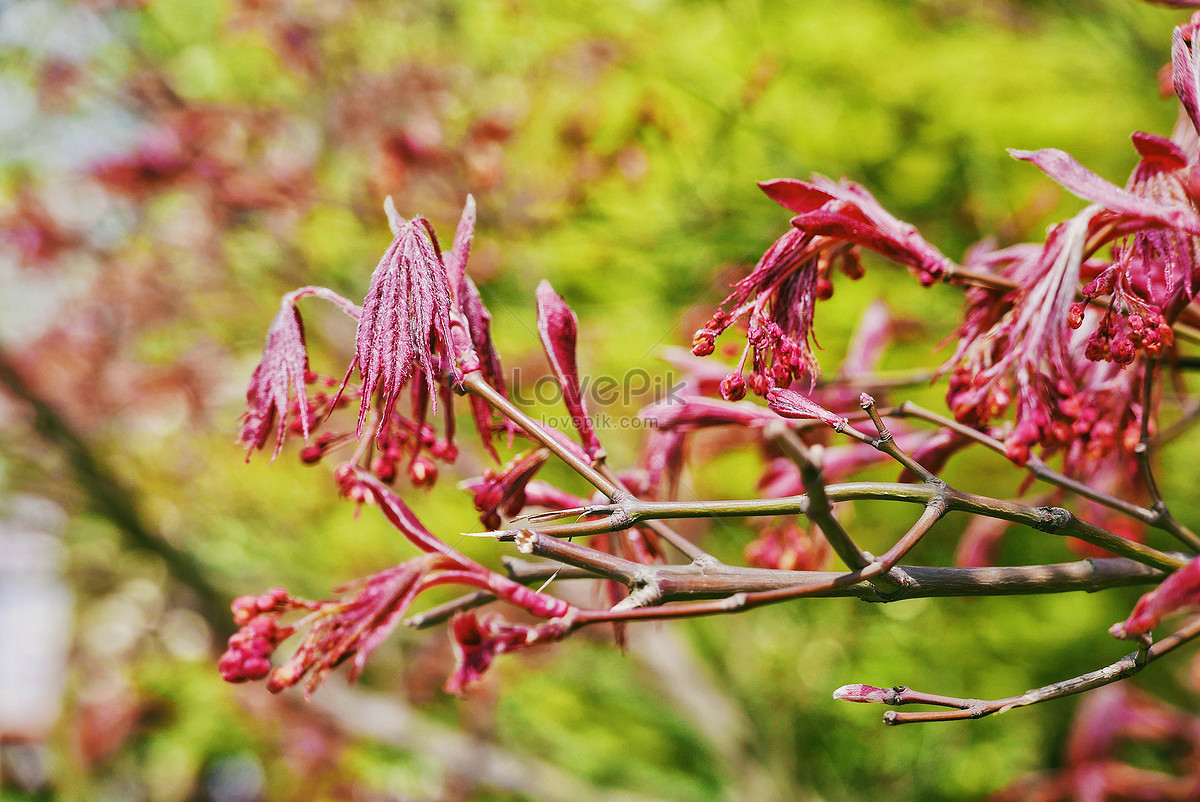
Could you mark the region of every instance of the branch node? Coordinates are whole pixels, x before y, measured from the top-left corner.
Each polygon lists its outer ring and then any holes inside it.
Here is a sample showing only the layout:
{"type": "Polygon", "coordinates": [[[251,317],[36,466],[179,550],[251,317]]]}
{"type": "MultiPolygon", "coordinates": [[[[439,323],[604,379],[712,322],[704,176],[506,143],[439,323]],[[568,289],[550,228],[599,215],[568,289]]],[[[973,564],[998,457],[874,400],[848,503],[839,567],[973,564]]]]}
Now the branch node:
{"type": "Polygon", "coordinates": [[[635,577],[635,582],[642,582],[641,586],[615,604],[610,610],[617,611],[632,609],[654,605],[661,599],[662,594],[661,589],[657,582],[647,578],[645,574],[635,577]]]}
{"type": "Polygon", "coordinates": [[[610,520],[615,531],[627,528],[636,522],[636,516],[630,511],[626,505],[627,502],[632,500],[632,495],[628,498],[619,502],[614,499],[614,505],[610,515],[610,520]]]}
{"type": "Polygon", "coordinates": [[[1056,533],[1070,524],[1073,517],[1069,511],[1061,507],[1048,506],[1038,508],[1038,512],[1043,516],[1041,521],[1035,525],[1036,530],[1051,533],[1056,533]]]}
{"type": "Polygon", "coordinates": [[[894,566],[871,583],[876,595],[876,600],[881,603],[886,603],[902,599],[907,595],[906,591],[916,584],[910,575],[901,568],[894,566]],[[889,580],[884,582],[879,580],[889,580]]]}
{"type": "Polygon", "coordinates": [[[533,554],[537,537],[537,533],[531,530],[522,529],[514,534],[514,540],[517,550],[524,554],[533,554]]]}

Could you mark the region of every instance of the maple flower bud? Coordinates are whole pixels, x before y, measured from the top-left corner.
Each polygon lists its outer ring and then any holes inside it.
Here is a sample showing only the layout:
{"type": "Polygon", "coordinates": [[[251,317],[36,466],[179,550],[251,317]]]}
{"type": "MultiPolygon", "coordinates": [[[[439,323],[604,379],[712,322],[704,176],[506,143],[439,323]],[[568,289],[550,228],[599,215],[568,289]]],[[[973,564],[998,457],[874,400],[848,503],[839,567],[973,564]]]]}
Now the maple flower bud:
{"type": "Polygon", "coordinates": [[[1142,596],[1127,619],[1123,622],[1113,625],[1109,631],[1115,637],[1124,639],[1140,636],[1148,632],[1164,618],[1174,613],[1195,609],[1200,602],[1200,558],[1193,558],[1188,564],[1172,573],[1155,588],[1142,596]]]}
{"type": "Polygon", "coordinates": [[[746,389],[746,382],[740,374],[736,373],[731,373],[721,382],[720,389],[721,396],[728,401],[739,401],[745,397],[746,389]]]}
{"type": "Polygon", "coordinates": [[[390,483],[395,480],[396,472],[396,464],[397,460],[386,455],[379,456],[372,460],[370,468],[372,473],[385,483],[390,483]]]}
{"type": "Polygon", "coordinates": [[[692,353],[696,356],[700,357],[707,356],[713,353],[715,349],[715,335],[706,329],[703,329],[696,332],[693,337],[692,346],[692,353]]]}
{"type": "Polygon", "coordinates": [[[417,456],[411,463],[408,470],[410,482],[415,486],[427,488],[432,486],[436,481],[438,474],[438,470],[435,464],[425,457],[417,456]]]}
{"type": "Polygon", "coordinates": [[[576,316],[563,299],[555,292],[549,282],[543,280],[538,286],[536,293],[538,313],[538,334],[553,372],[562,392],[562,400],[581,438],[583,446],[589,457],[594,460],[604,455],[604,450],[593,427],[581,386],[576,354],[578,324],[576,316]]]}
{"type": "Polygon", "coordinates": [[[1113,362],[1122,365],[1127,365],[1133,362],[1135,355],[1135,349],[1132,342],[1126,337],[1122,336],[1116,339],[1111,343],[1110,350],[1110,356],[1113,362]]]}
{"type": "Polygon", "coordinates": [[[469,686],[478,682],[498,655],[561,639],[568,631],[566,626],[555,620],[536,626],[529,626],[509,624],[497,616],[478,617],[472,610],[455,616],[450,625],[450,634],[456,658],[456,669],[443,688],[449,693],[461,696],[469,686]]]}
{"type": "Polygon", "coordinates": [[[1076,302],[1070,306],[1068,313],[1067,324],[1071,329],[1078,329],[1083,321],[1085,305],[1081,302],[1076,302]]]}

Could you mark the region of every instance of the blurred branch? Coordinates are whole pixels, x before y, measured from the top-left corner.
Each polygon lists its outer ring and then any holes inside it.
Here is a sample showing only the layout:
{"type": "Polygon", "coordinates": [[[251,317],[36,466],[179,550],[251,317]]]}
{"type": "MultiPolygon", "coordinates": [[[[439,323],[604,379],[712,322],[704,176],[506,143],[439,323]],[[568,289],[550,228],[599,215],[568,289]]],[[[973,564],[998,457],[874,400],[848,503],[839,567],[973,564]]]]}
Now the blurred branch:
{"type": "Polygon", "coordinates": [[[4,351],[0,349],[0,384],[15,398],[27,405],[33,414],[33,424],[38,433],[61,452],[73,470],[76,483],[94,510],[113,524],[123,534],[127,547],[156,554],[162,559],[175,580],[188,587],[197,595],[203,616],[223,638],[234,630],[228,608],[227,595],[212,582],[205,567],[190,554],[175,547],[145,522],[138,508],[135,491],[126,485],[87,443],[85,439],[50,402],[39,394],[25,381],[4,351]]]}
{"type": "Polygon", "coordinates": [[[311,704],[319,709],[346,733],[384,743],[433,759],[452,775],[457,775],[473,783],[548,802],[584,800],[599,802],[653,802],[652,798],[602,789],[537,758],[512,752],[485,740],[433,722],[390,696],[330,685],[312,699],[311,704]]]}

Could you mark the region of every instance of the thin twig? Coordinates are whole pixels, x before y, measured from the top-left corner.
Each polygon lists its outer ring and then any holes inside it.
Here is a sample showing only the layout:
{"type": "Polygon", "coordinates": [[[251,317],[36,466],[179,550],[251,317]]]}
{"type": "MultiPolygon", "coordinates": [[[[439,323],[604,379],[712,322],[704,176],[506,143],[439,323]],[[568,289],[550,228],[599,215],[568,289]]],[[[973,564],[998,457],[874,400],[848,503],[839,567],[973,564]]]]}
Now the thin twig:
{"type": "Polygon", "coordinates": [[[1194,551],[1200,551],[1200,539],[1188,528],[1173,517],[1159,488],[1154,476],[1151,461],[1150,411],[1153,398],[1154,374],[1158,364],[1157,360],[1145,359],[1143,366],[1143,376],[1141,392],[1141,421],[1139,441],[1134,450],[1143,480],[1152,501],[1152,510],[1157,516],[1157,525],[1174,536],[1194,551]]]}
{"type": "Polygon", "coordinates": [[[495,600],[496,596],[486,591],[478,590],[410,616],[403,621],[406,626],[416,629],[422,629],[448,620],[456,614],[483,606],[495,600]]]}
{"type": "Polygon", "coordinates": [[[941,486],[945,483],[921,465],[913,458],[900,448],[887,428],[873,398],[864,392],[860,397],[860,405],[864,411],[870,418],[880,437],[871,444],[878,450],[890,456],[913,474],[921,478],[924,482],[937,486],[941,486]]]}
{"type": "Polygon", "coordinates": [[[890,571],[946,513],[947,505],[943,496],[936,496],[930,500],[919,518],[900,540],[880,558],[880,562],[884,567],[885,572],[890,571]]]}
{"type": "MultiPolygon", "coordinates": [[[[662,521],[646,521],[646,527],[694,562],[707,565],[713,565],[717,563],[716,558],[709,554],[701,547],[693,543],[662,521]]],[[[599,471],[613,482],[619,482],[619,478],[610,466],[606,463],[599,466],[599,471]]]]}
{"type": "Polygon", "coordinates": [[[833,515],[825,490],[825,485],[820,455],[816,448],[809,449],[795,432],[782,424],[769,427],[764,433],[799,467],[806,494],[809,500],[807,516],[820,530],[836,553],[850,569],[862,569],[872,561],[854,542],[841,524],[833,515]]]}
{"type": "MultiPolygon", "coordinates": [[[[1156,525],[1157,517],[1152,510],[1103,492],[1053,470],[1037,457],[1031,455],[1023,467],[1040,480],[1066,490],[1127,515],[1152,526],[1156,525]]],[[[895,415],[923,420],[951,430],[999,454],[1005,454],[1005,445],[999,441],[978,430],[954,420],[925,409],[909,401],[905,401],[893,411],[895,415]]]]}
{"type": "Polygon", "coordinates": [[[1127,678],[1139,672],[1148,664],[1200,636],[1200,615],[1191,619],[1171,635],[1145,649],[1131,653],[1100,669],[1007,698],[992,700],[968,699],[916,692],[902,686],[898,686],[884,693],[883,698],[862,701],[876,701],[895,706],[914,703],[952,708],[944,711],[910,712],[888,711],[884,716],[884,723],[891,725],[925,722],[974,719],[1081,693],[1127,678]]]}

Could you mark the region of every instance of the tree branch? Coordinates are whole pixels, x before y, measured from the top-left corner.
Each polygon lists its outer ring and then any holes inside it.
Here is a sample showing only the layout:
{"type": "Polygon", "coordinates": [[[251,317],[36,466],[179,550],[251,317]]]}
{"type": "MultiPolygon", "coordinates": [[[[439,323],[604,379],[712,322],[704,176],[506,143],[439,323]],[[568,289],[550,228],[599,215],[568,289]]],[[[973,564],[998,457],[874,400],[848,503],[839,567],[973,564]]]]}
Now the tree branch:
{"type": "Polygon", "coordinates": [[[844,686],[833,693],[836,698],[852,701],[881,703],[889,705],[922,704],[951,708],[943,711],[911,712],[888,711],[884,716],[884,722],[889,725],[982,718],[986,716],[1069,696],[1095,689],[1129,677],[1139,672],[1148,664],[1200,636],[1200,615],[1191,619],[1173,634],[1147,648],[1131,653],[1100,669],[1014,696],[993,700],[967,699],[919,692],[900,686],[888,690],[861,686],[844,686]]]}

